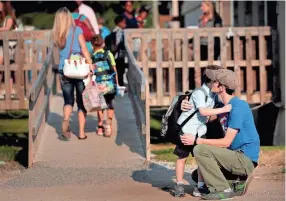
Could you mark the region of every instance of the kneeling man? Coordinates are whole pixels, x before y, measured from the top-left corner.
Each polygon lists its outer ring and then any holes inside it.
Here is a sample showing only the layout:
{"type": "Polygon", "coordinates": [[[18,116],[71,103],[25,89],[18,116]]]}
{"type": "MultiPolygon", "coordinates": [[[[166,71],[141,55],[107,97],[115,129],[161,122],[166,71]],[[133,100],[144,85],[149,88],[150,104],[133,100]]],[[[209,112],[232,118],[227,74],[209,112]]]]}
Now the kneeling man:
{"type": "Polygon", "coordinates": [[[210,139],[196,138],[192,135],[187,135],[181,136],[181,141],[186,145],[196,145],[194,149],[194,156],[206,184],[210,193],[203,195],[201,199],[210,200],[219,200],[228,199],[238,195],[242,195],[246,192],[247,185],[250,180],[250,176],[257,165],[260,149],[260,140],[255,125],[252,113],[248,103],[234,96],[234,91],[238,85],[238,81],[237,77],[233,71],[225,69],[214,71],[209,71],[210,75],[207,76],[219,82],[218,89],[218,94],[224,105],[230,104],[232,105],[232,109],[229,114],[226,124],[227,128],[224,138],[218,139],[210,139]],[[244,176],[248,176],[246,182],[240,184],[233,188],[229,183],[222,172],[222,168],[235,175],[244,176]]]}

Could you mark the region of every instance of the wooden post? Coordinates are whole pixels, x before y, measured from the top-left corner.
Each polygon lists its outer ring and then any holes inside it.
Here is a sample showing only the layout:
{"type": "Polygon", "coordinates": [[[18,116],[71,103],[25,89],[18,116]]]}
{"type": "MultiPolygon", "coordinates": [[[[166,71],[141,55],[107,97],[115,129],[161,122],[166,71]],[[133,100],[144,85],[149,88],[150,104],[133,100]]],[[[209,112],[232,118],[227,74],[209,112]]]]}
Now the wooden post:
{"type": "Polygon", "coordinates": [[[152,4],[153,8],[152,7],[153,11],[153,27],[155,28],[159,28],[159,26],[158,22],[159,18],[158,15],[159,17],[158,8],[158,2],[157,0],[153,0],[153,6],[152,4]]]}
{"type": "Polygon", "coordinates": [[[254,81],[252,75],[253,71],[252,66],[252,39],[251,34],[248,30],[246,33],[246,77],[247,83],[246,81],[247,95],[247,101],[251,103],[252,103],[253,85],[254,81]]]}
{"type": "Polygon", "coordinates": [[[267,88],[266,84],[267,82],[266,72],[265,65],[266,52],[265,51],[265,44],[266,40],[262,30],[259,30],[259,61],[260,65],[259,68],[260,90],[260,102],[262,105],[265,101],[265,96],[267,88]]]}
{"type": "Polygon", "coordinates": [[[243,79],[241,79],[241,71],[239,63],[241,50],[240,47],[240,39],[237,33],[235,33],[234,38],[234,70],[240,83],[239,84],[235,91],[236,96],[240,97],[241,93],[241,87],[243,83],[243,79]]]}
{"type": "Polygon", "coordinates": [[[200,49],[200,35],[199,33],[201,32],[196,32],[194,38],[194,46],[195,52],[194,50],[195,68],[194,67],[195,75],[195,87],[197,88],[201,86],[201,69],[200,62],[201,58],[200,49]]]}
{"type": "Polygon", "coordinates": [[[156,29],[156,50],[157,54],[156,59],[156,85],[157,97],[158,103],[159,105],[163,105],[163,82],[162,57],[162,41],[161,34],[159,31],[159,29],[156,29]]]}
{"type": "Polygon", "coordinates": [[[220,1],[220,7],[219,12],[223,22],[223,26],[226,27],[230,26],[231,24],[231,15],[233,15],[233,13],[231,13],[231,9],[230,8],[231,4],[230,1],[220,1]]]}

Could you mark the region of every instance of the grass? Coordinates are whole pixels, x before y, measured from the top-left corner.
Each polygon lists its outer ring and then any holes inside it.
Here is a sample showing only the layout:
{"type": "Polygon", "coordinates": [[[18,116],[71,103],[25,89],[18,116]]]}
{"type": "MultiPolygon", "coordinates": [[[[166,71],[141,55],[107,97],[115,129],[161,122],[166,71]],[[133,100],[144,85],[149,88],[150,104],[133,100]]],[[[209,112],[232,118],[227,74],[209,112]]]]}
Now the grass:
{"type": "Polygon", "coordinates": [[[151,129],[158,130],[159,133],[161,129],[161,121],[160,121],[156,119],[151,118],[150,121],[150,125],[151,129]]]}
{"type": "MultiPolygon", "coordinates": [[[[178,157],[173,154],[174,148],[164,148],[166,149],[162,148],[164,149],[159,149],[151,151],[151,153],[155,155],[153,159],[157,161],[172,162],[176,162],[177,158],[178,157]]],[[[187,161],[187,164],[191,165],[195,165],[196,163],[194,158],[193,157],[189,157],[187,161]]]]}
{"type": "Polygon", "coordinates": [[[22,148],[10,146],[0,146],[0,161],[5,161],[5,162],[9,161],[13,161],[15,160],[18,153],[21,149],[22,148]]]}
{"type": "Polygon", "coordinates": [[[28,133],[28,119],[1,119],[0,122],[0,133],[28,133]]]}
{"type": "Polygon", "coordinates": [[[261,151],[267,151],[265,152],[269,151],[272,151],[285,150],[285,146],[262,146],[261,149],[261,151]]]}
{"type": "MultiPolygon", "coordinates": [[[[285,146],[262,146],[261,149],[260,159],[259,164],[263,166],[278,166],[285,165],[285,160],[284,162],[285,154],[285,146]]],[[[177,158],[173,153],[174,147],[173,145],[167,144],[166,145],[162,145],[156,146],[158,145],[152,145],[152,149],[151,153],[155,155],[152,159],[159,161],[172,162],[176,162],[177,158]]],[[[195,162],[194,158],[190,157],[188,159],[188,163],[191,164],[195,164],[195,162]]],[[[282,171],[280,172],[285,172],[285,168],[280,170],[282,171]]]]}

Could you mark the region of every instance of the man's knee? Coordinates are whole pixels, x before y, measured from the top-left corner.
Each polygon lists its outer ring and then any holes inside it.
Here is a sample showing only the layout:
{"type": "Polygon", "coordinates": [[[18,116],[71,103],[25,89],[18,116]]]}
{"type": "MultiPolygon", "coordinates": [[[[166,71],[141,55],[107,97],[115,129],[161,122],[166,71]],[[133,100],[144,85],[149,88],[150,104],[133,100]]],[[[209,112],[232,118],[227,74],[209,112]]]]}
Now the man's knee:
{"type": "Polygon", "coordinates": [[[194,155],[195,158],[201,155],[208,155],[209,151],[210,151],[209,148],[210,146],[209,145],[201,144],[199,145],[197,145],[195,146],[193,151],[194,155]]]}

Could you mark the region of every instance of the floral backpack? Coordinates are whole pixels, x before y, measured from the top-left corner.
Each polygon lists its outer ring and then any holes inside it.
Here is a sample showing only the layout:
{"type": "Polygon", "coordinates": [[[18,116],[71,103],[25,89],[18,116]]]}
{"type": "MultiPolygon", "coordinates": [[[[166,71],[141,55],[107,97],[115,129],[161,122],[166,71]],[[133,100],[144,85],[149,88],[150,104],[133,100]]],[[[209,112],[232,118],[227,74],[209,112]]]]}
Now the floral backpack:
{"type": "Polygon", "coordinates": [[[109,55],[109,51],[105,50],[103,51],[105,52],[98,52],[93,55],[93,63],[96,67],[94,71],[94,73],[96,76],[96,83],[102,87],[103,87],[103,94],[115,94],[116,92],[116,87],[115,76],[116,74],[111,64],[111,61],[109,55]]]}

